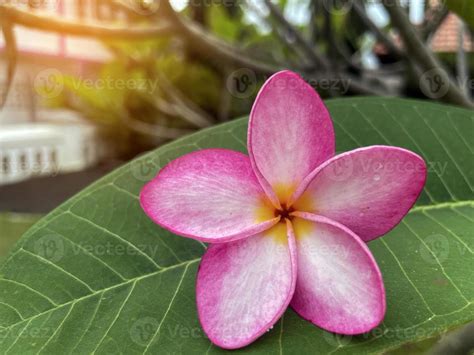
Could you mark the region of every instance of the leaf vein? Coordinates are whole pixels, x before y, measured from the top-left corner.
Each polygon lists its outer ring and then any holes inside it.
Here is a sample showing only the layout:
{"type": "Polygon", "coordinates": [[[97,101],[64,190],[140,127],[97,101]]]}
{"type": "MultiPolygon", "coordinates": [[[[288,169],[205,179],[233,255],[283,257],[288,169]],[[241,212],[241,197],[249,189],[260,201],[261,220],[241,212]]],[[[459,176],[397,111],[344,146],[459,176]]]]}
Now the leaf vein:
{"type": "Polygon", "coordinates": [[[0,282],[2,281],[9,282],[14,284],[25,288],[40,296],[46,300],[52,305],[54,306],[58,306],[59,305],[52,300],[52,299],[38,291],[27,285],[21,282],[10,279],[2,278],[1,280],[0,278],[0,282]]]}
{"type": "Polygon", "coordinates": [[[161,329],[162,325],[168,314],[176,298],[186,274],[189,266],[189,263],[185,268],[179,282],[166,311],[163,316],[155,333],[148,344],[143,353],[144,355],[148,351],[150,346],[152,345],[155,340],[156,337],[159,333],[161,329]]]}
{"type": "Polygon", "coordinates": [[[95,290],[91,288],[88,284],[76,276],[66,270],[60,266],[41,256],[30,251],[26,249],[20,248],[20,250],[40,260],[40,261],[49,265],[60,271],[69,277],[82,285],[87,288],[90,292],[94,292],[95,290]]]}
{"type": "Polygon", "coordinates": [[[91,354],[95,354],[96,352],[100,347],[108,335],[110,331],[117,321],[134,290],[137,283],[137,280],[135,280],[132,285],[128,294],[118,311],[112,322],[103,336],[91,354]]]}
{"type": "Polygon", "coordinates": [[[445,270],[444,267],[439,260],[435,253],[430,249],[426,243],[409,225],[405,220],[402,220],[402,221],[416,238],[421,241],[421,242],[430,253],[436,261],[438,265],[439,265],[442,272],[461,296],[466,302],[467,303],[469,303],[469,301],[462,293],[458,287],[448,275],[445,270]]]}
{"type": "Polygon", "coordinates": [[[415,106],[414,108],[416,113],[422,118],[422,120],[425,124],[431,131],[438,141],[443,149],[449,157],[458,171],[465,181],[471,190],[473,190],[474,189],[469,180],[454,158],[450,151],[446,145],[433,128],[429,125],[424,116],[424,115],[420,114],[417,107],[415,106]]]}
{"type": "Polygon", "coordinates": [[[118,276],[124,281],[127,280],[126,278],[104,261],[92,253],[91,253],[86,249],[79,244],[72,240],[68,238],[64,235],[48,227],[44,228],[48,230],[57,234],[69,242],[77,247],[87,255],[93,258],[102,264],[107,268],[118,276]]]}
{"type": "Polygon", "coordinates": [[[473,254],[473,252],[467,244],[455,233],[454,232],[439,221],[432,217],[429,213],[424,210],[423,209],[422,213],[432,220],[432,221],[436,223],[440,226],[455,238],[472,254],[473,254]]]}
{"type": "Polygon", "coordinates": [[[99,229],[127,244],[133,248],[135,250],[147,260],[153,264],[157,269],[162,269],[162,267],[155,262],[149,255],[144,252],[139,248],[132,243],[127,240],[123,238],[119,235],[83,217],[69,210],[70,211],[66,211],[73,216],[99,229]]]}
{"type": "Polygon", "coordinates": [[[412,281],[401,263],[396,255],[389,246],[383,238],[380,239],[381,242],[387,249],[392,255],[400,268],[403,274],[409,282],[419,296],[426,307],[433,317],[435,314],[431,308],[428,304],[420,291],[416,286],[413,281],[412,281]]]}
{"type": "Polygon", "coordinates": [[[49,338],[45,344],[38,350],[37,354],[40,354],[42,350],[44,350],[46,347],[60,330],[64,323],[71,313],[75,305],[76,304],[72,303],[69,308],[69,309],[67,313],[61,322],[50,337],[49,338]]]}
{"type": "MultiPolygon", "coordinates": [[[[28,320],[34,319],[39,317],[45,314],[52,312],[68,305],[72,303],[76,303],[99,294],[101,294],[113,289],[151,277],[155,276],[164,272],[171,270],[194,263],[200,260],[200,258],[196,258],[191,260],[155,271],[118,284],[99,290],[95,291],[94,293],[88,294],[77,299],[68,301],[60,305],[53,303],[54,307],[44,311],[22,321],[10,325],[5,329],[9,329],[28,320]]],[[[2,279],[8,281],[12,280],[2,279]]]]}
{"type": "Polygon", "coordinates": [[[23,316],[21,314],[18,309],[17,309],[11,305],[4,302],[0,301],[0,305],[2,305],[10,309],[15,312],[16,315],[22,320],[24,320],[23,316]]]}

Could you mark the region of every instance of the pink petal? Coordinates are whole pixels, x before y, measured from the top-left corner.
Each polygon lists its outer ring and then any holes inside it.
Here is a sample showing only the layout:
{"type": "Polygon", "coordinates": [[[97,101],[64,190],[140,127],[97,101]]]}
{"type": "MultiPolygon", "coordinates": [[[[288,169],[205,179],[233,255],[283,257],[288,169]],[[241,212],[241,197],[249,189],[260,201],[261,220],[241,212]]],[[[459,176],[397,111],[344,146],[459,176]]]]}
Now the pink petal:
{"type": "Polygon", "coordinates": [[[248,138],[248,150],[258,177],[265,190],[276,206],[279,207],[275,194],[281,203],[285,203],[288,198],[304,178],[320,164],[334,155],[335,147],[333,126],[328,112],[319,96],[312,87],[305,82],[300,76],[290,71],[282,71],[272,76],[264,85],[257,96],[250,115],[248,138]]]}
{"type": "Polygon", "coordinates": [[[293,206],[296,210],[309,212],[325,216],[342,224],[350,229],[366,242],[386,233],[397,225],[415,203],[425,183],[426,177],[426,165],[422,158],[414,153],[398,147],[378,146],[372,146],[358,149],[339,155],[326,162],[305,179],[291,200],[298,199],[293,206]],[[302,196],[298,198],[304,192],[302,196]]]}
{"type": "Polygon", "coordinates": [[[249,344],[262,335],[274,325],[285,311],[293,295],[296,278],[296,266],[294,238],[291,232],[287,233],[285,223],[281,222],[268,231],[245,239],[229,243],[211,245],[202,259],[197,278],[197,304],[200,321],[205,332],[213,343],[223,348],[230,349],[240,348],[249,344]]]}
{"type": "Polygon", "coordinates": [[[141,206],[147,214],[153,221],[176,234],[208,242],[224,242],[238,239],[253,235],[269,228],[280,220],[274,216],[272,207],[254,174],[248,156],[236,151],[220,149],[207,149],[185,155],[171,162],[160,171],[158,175],[143,188],[140,195],[141,206]]]}
{"type": "Polygon", "coordinates": [[[386,307],[385,300],[385,294],[382,277],[378,267],[372,255],[364,242],[347,228],[324,217],[296,211],[293,223],[296,237],[298,268],[297,283],[294,296],[291,302],[291,307],[304,318],[316,325],[329,331],[344,334],[358,334],[366,332],[377,326],[383,319],[386,307]]]}

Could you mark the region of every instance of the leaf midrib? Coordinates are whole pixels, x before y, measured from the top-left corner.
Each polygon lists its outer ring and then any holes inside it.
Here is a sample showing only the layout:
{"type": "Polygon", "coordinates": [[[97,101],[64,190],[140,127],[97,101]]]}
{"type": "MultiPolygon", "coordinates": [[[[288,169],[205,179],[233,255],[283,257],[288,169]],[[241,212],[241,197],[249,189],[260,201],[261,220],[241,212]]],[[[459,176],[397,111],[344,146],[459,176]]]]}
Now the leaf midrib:
{"type": "Polygon", "coordinates": [[[33,316],[25,318],[18,322],[12,324],[6,327],[0,329],[2,331],[8,330],[18,325],[28,321],[29,322],[43,315],[53,312],[62,308],[70,305],[72,306],[77,303],[87,299],[117,288],[130,284],[136,283],[146,279],[168,271],[182,267],[185,267],[199,261],[202,258],[195,258],[187,261],[157,270],[153,272],[149,273],[136,277],[106,288],[100,289],[76,299],[74,299],[50,308],[33,316]]]}

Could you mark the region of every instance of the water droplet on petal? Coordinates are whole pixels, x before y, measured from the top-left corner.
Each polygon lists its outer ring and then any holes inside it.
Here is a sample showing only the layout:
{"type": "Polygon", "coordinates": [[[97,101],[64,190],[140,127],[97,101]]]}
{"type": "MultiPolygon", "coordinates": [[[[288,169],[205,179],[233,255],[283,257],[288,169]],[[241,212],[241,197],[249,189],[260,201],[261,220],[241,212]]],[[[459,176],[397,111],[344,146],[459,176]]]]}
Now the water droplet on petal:
{"type": "Polygon", "coordinates": [[[380,179],[380,175],[376,174],[375,174],[373,178],[374,181],[379,181],[380,179]]]}

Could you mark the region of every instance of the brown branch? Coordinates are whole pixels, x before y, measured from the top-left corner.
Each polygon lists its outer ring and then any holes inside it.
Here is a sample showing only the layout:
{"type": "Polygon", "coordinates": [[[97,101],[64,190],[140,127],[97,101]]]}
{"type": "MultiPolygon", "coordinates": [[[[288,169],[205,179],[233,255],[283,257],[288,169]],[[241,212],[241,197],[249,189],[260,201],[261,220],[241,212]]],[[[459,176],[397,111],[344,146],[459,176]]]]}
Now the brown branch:
{"type": "Polygon", "coordinates": [[[159,138],[164,139],[175,139],[191,133],[195,132],[195,130],[175,128],[172,128],[156,124],[146,122],[139,120],[132,119],[126,112],[120,116],[122,121],[130,130],[145,135],[159,138]]]}
{"type": "MultiPolygon", "coordinates": [[[[233,47],[222,41],[217,39],[211,34],[191,22],[177,16],[177,21],[183,21],[183,31],[187,34],[186,38],[192,42],[189,44],[198,43],[204,39],[205,39],[205,47],[207,51],[212,53],[220,58],[230,60],[234,63],[240,64],[260,72],[271,74],[285,68],[284,66],[270,65],[260,62],[254,62],[254,60],[246,58],[244,53],[240,53],[238,49],[233,47]],[[221,52],[223,46],[226,48],[226,52],[221,52]]],[[[348,74],[335,74],[336,76],[335,80],[348,80],[350,86],[350,90],[355,93],[369,95],[378,95],[386,93],[381,88],[375,87],[369,83],[363,82],[359,79],[355,78],[348,74]]],[[[304,72],[300,74],[304,77],[318,77],[319,75],[312,72],[304,72]]],[[[293,68],[288,68],[297,71],[293,68]]]]}
{"type": "Polygon", "coordinates": [[[349,82],[349,89],[354,93],[364,95],[382,96],[386,96],[390,94],[388,90],[383,83],[377,80],[368,81],[367,79],[357,77],[349,73],[345,74],[340,74],[339,77],[340,80],[345,80],[349,82]]]}
{"type": "MultiPolygon", "coordinates": [[[[143,28],[135,27],[104,26],[91,23],[81,23],[51,18],[45,15],[32,14],[6,5],[0,6],[0,16],[13,23],[41,30],[57,32],[73,35],[97,37],[103,39],[140,40],[168,34],[173,29],[186,40],[192,48],[203,56],[225,61],[231,65],[245,67],[264,74],[270,74],[288,67],[288,65],[270,63],[253,58],[243,50],[219,39],[198,25],[176,13],[166,0],[160,5],[171,21],[161,25],[143,28]]],[[[380,94],[379,89],[373,88],[371,84],[365,83],[350,77],[345,73],[333,73],[335,79],[343,78],[350,80],[351,88],[353,92],[368,94],[380,94]]],[[[321,73],[311,72],[302,72],[303,76],[315,75],[319,76],[321,73]]],[[[310,50],[314,53],[314,49],[306,43],[306,51],[310,50]]]]}
{"type": "Polygon", "coordinates": [[[459,25],[458,34],[458,50],[456,60],[456,67],[459,85],[461,89],[465,92],[466,96],[470,96],[470,91],[467,85],[469,78],[469,67],[465,50],[464,49],[464,39],[467,32],[467,26],[462,21],[459,25]]]}
{"type": "MultiPolygon", "coordinates": [[[[190,44],[198,45],[200,44],[205,46],[200,48],[200,52],[205,55],[211,54],[223,60],[229,60],[234,64],[239,64],[259,72],[266,74],[271,74],[286,68],[285,66],[269,64],[246,57],[246,54],[218,39],[200,27],[187,20],[182,18],[169,7],[170,16],[175,16],[177,23],[181,23],[181,29],[190,44]]],[[[348,80],[350,84],[350,91],[361,94],[378,95],[383,94],[380,89],[350,76],[345,74],[338,74],[335,80],[348,80]]],[[[320,76],[312,72],[303,72],[301,76],[310,78],[320,76]]],[[[286,67],[288,69],[295,69],[286,67]]]]}
{"type": "Polygon", "coordinates": [[[7,20],[3,18],[0,13],[1,27],[2,32],[5,42],[5,53],[7,61],[6,74],[6,85],[0,97],[0,109],[2,109],[6,103],[8,95],[10,91],[13,82],[15,70],[17,62],[17,50],[16,41],[13,30],[13,25],[7,20]]]}
{"type": "Polygon", "coordinates": [[[319,36],[320,30],[318,24],[317,14],[320,12],[323,7],[323,4],[319,1],[312,1],[310,4],[310,20],[309,24],[310,28],[310,43],[317,43],[319,36]]]}
{"type": "Polygon", "coordinates": [[[285,18],[277,6],[273,4],[270,0],[264,0],[265,3],[270,12],[277,22],[283,27],[285,31],[291,34],[295,38],[295,42],[314,64],[320,65],[321,67],[326,69],[329,68],[329,63],[327,59],[313,46],[303,37],[299,31],[294,28],[285,18]]]}
{"type": "Polygon", "coordinates": [[[175,12],[167,1],[164,1],[161,6],[165,10],[176,28],[183,36],[191,48],[205,57],[213,57],[219,60],[228,60],[230,65],[240,66],[266,74],[271,74],[277,71],[281,70],[281,65],[264,62],[253,58],[243,50],[237,47],[231,45],[217,38],[207,31],[201,26],[181,16],[175,12]]]}
{"type": "Polygon", "coordinates": [[[158,73],[159,82],[173,103],[173,107],[178,115],[188,122],[200,128],[210,127],[213,123],[213,119],[203,110],[197,105],[186,97],[181,91],[172,84],[164,74],[158,73]]]}
{"type": "Polygon", "coordinates": [[[281,43],[293,51],[291,54],[296,54],[296,58],[293,59],[292,57],[288,58],[287,59],[291,67],[298,68],[302,70],[305,70],[314,68],[314,62],[310,64],[305,56],[304,58],[304,51],[298,46],[294,46],[294,43],[289,39],[287,34],[288,30],[276,28],[274,21],[270,21],[262,12],[260,8],[256,6],[253,2],[247,0],[246,6],[250,8],[251,7],[253,12],[257,13],[261,20],[263,21],[273,28],[273,32],[275,33],[281,43]],[[300,62],[296,64],[295,59],[300,62]]]}
{"type": "Polygon", "coordinates": [[[109,25],[105,26],[94,23],[85,23],[54,18],[47,14],[38,15],[6,5],[0,5],[0,17],[12,23],[40,30],[49,31],[78,36],[83,36],[94,37],[102,39],[129,40],[141,40],[153,38],[171,33],[173,28],[169,23],[165,23],[155,26],[142,27],[132,26],[127,27],[121,26],[109,25]]]}
{"type": "Polygon", "coordinates": [[[178,111],[176,109],[175,105],[171,103],[160,97],[154,97],[153,100],[152,105],[159,111],[164,114],[168,116],[176,116],[178,115],[178,111]]]}
{"type": "Polygon", "coordinates": [[[358,0],[353,0],[353,8],[355,12],[362,22],[367,28],[371,32],[374,34],[378,41],[379,41],[386,47],[388,51],[401,58],[405,56],[405,53],[398,47],[396,45],[392,40],[389,35],[383,32],[367,15],[363,4],[358,0]]]}
{"type": "Polygon", "coordinates": [[[449,13],[449,11],[446,6],[440,6],[433,10],[433,18],[430,18],[426,23],[423,29],[422,30],[422,38],[426,41],[437,31],[446,18],[449,13]]]}
{"type": "MultiPolygon", "coordinates": [[[[404,10],[397,0],[384,0],[385,7],[390,15],[393,24],[398,30],[404,42],[407,52],[410,53],[409,60],[416,64],[420,71],[424,73],[430,72],[442,78],[449,78],[449,75],[437,57],[433,53],[424,43],[419,34],[409,20],[404,10]]],[[[452,79],[449,79],[449,83],[447,83],[447,92],[443,98],[447,102],[463,106],[469,108],[474,108],[474,104],[467,98],[452,79]]],[[[424,80],[420,84],[425,85],[424,80]]]]}

